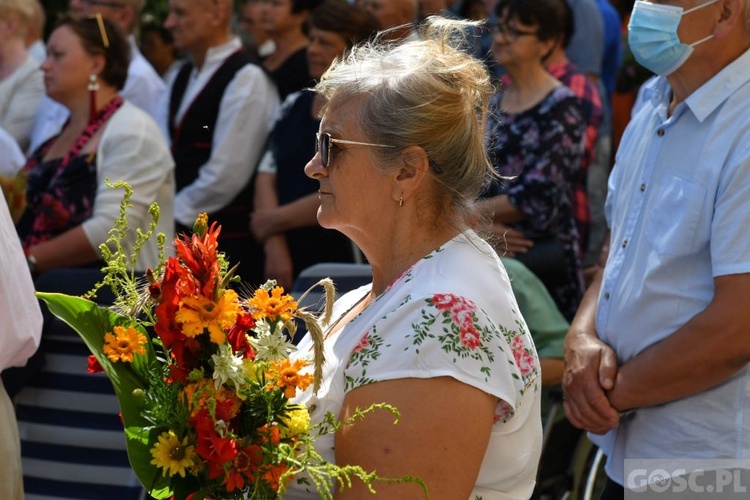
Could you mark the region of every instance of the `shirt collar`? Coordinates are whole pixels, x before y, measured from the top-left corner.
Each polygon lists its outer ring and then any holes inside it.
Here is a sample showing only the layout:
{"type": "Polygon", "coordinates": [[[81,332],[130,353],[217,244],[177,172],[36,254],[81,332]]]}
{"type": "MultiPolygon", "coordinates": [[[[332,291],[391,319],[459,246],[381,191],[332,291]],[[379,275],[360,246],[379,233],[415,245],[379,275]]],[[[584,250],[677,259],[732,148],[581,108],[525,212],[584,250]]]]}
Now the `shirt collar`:
{"type": "Polygon", "coordinates": [[[229,41],[223,44],[209,48],[206,53],[203,65],[200,71],[201,73],[212,68],[216,65],[221,63],[231,54],[242,48],[241,40],[237,37],[232,37],[229,41]]]}
{"type": "Polygon", "coordinates": [[[750,48],[742,54],[689,96],[686,100],[687,105],[695,115],[698,120],[702,122],[730,96],[750,80],[750,76],[746,70],[750,65],[750,48]]]}

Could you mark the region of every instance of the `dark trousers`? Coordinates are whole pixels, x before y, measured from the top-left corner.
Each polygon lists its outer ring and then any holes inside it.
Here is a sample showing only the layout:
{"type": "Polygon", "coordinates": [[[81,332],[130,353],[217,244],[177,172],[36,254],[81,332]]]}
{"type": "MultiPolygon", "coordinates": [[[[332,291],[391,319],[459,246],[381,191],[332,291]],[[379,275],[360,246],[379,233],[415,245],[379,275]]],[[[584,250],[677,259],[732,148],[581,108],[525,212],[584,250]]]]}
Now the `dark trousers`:
{"type": "Polygon", "coordinates": [[[624,500],[624,488],[620,485],[612,480],[608,477],[604,488],[598,500],[624,500]]]}

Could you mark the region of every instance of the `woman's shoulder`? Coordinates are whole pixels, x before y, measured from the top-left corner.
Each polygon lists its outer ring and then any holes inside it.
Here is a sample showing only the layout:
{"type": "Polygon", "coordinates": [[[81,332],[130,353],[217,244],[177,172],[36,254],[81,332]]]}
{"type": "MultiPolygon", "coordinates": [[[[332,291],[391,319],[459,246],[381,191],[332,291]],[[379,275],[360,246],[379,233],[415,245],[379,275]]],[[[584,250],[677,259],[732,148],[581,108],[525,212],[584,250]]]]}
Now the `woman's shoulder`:
{"type": "Polygon", "coordinates": [[[153,118],[146,112],[137,106],[125,99],[119,109],[113,114],[108,123],[103,139],[118,136],[128,136],[137,135],[148,141],[154,141],[167,148],[167,144],[159,127],[153,118]]]}
{"type": "Polygon", "coordinates": [[[545,103],[547,108],[560,108],[564,109],[571,108],[580,109],[580,98],[568,87],[562,84],[560,84],[553,88],[546,97],[543,102],[545,103]]]}

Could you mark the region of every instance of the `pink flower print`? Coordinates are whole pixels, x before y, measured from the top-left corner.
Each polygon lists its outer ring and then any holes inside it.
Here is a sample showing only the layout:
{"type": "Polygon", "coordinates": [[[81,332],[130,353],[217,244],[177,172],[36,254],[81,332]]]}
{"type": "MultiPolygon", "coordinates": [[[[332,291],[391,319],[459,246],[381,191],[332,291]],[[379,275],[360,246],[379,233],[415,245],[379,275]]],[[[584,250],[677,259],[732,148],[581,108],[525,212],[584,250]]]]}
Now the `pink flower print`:
{"type": "Polygon", "coordinates": [[[494,418],[494,422],[496,423],[501,421],[504,422],[513,414],[513,409],[509,403],[504,400],[500,400],[496,408],[494,418]]]}
{"type": "Polygon", "coordinates": [[[523,338],[519,336],[513,338],[511,347],[516,364],[523,377],[533,371],[535,363],[535,359],[526,345],[523,338]]]}
{"type": "Polygon", "coordinates": [[[432,302],[435,307],[442,312],[450,311],[458,302],[458,298],[454,295],[450,294],[435,294],[432,298],[432,302]]]}
{"type": "Polygon", "coordinates": [[[460,341],[463,346],[473,350],[480,346],[480,334],[474,326],[472,322],[471,324],[467,325],[459,325],[459,335],[460,341]]]}
{"type": "Polygon", "coordinates": [[[354,354],[361,351],[370,345],[369,336],[369,332],[366,332],[357,345],[353,350],[354,354]]]}

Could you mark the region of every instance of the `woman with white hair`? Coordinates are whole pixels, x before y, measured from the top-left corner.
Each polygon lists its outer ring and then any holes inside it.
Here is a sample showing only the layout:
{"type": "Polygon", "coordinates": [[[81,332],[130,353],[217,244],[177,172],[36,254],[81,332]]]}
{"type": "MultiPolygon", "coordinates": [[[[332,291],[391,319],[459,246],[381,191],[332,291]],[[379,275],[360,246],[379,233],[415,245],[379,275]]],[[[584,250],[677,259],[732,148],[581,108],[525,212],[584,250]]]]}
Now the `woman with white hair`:
{"type": "Polygon", "coordinates": [[[24,152],[28,148],[30,135],[34,119],[39,103],[45,92],[42,73],[39,67],[39,62],[29,55],[26,45],[26,34],[34,14],[34,2],[30,0],[0,0],[0,126],[9,132],[24,152]]]}
{"type": "MultiPolygon", "coordinates": [[[[355,48],[344,59],[335,61],[315,89],[326,98],[317,140],[318,150],[304,170],[320,183],[318,220],[323,227],[340,230],[357,244],[373,268],[373,282],[343,296],[334,305],[332,320],[324,326],[325,363],[319,391],[307,390],[297,398],[309,408],[312,425],[332,414],[342,423],[374,404],[387,403],[397,408],[401,417],[396,425],[392,413],[380,409],[315,440],[315,449],[325,458],[341,466],[358,465],[383,477],[415,476],[422,480],[432,499],[521,499],[532,495],[541,444],[540,395],[541,375],[536,351],[512,291],[508,276],[494,249],[477,234],[474,206],[484,184],[494,174],[484,147],[486,108],[493,89],[484,64],[460,50],[463,31],[476,24],[429,17],[422,31],[423,40],[392,44],[374,43],[355,48]]],[[[380,498],[423,498],[420,485],[410,483],[374,484],[380,498]]],[[[336,498],[365,498],[367,487],[355,480],[351,486],[339,489],[336,498]]],[[[309,498],[304,479],[294,478],[284,498],[309,498]]],[[[300,342],[297,358],[311,356],[313,345],[308,335],[300,342]]]]}

